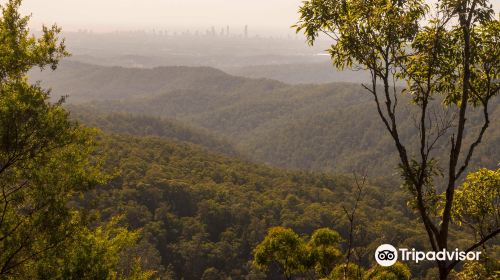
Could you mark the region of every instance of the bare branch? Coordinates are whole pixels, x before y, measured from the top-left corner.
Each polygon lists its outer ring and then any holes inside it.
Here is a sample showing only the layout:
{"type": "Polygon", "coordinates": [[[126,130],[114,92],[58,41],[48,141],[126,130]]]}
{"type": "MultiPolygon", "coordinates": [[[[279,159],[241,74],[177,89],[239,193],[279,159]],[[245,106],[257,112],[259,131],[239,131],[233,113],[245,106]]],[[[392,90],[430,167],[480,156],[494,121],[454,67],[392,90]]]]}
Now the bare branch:
{"type": "Polygon", "coordinates": [[[355,202],[350,212],[344,205],[343,209],[349,221],[349,235],[347,252],[345,265],[343,271],[344,275],[344,279],[348,279],[348,268],[350,263],[354,239],[355,218],[357,209],[360,202],[363,198],[364,194],[364,189],[366,185],[366,181],[367,175],[363,175],[361,182],[359,180],[356,173],[354,173],[354,177],[356,186],[356,197],[355,202]]]}

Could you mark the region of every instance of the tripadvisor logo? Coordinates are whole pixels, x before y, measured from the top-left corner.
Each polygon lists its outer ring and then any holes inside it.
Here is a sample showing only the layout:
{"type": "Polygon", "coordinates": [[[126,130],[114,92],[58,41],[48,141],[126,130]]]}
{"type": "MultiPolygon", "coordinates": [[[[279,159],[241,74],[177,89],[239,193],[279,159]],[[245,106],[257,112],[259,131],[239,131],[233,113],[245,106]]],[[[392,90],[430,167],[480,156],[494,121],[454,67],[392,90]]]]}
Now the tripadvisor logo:
{"type": "Polygon", "coordinates": [[[375,255],[375,259],[379,265],[383,266],[385,267],[394,265],[397,262],[398,258],[398,252],[395,247],[389,244],[384,244],[380,246],[376,249],[375,255]]]}
{"type": "Polygon", "coordinates": [[[393,246],[389,244],[380,245],[375,252],[375,260],[380,265],[386,267],[394,265],[398,260],[403,261],[412,261],[416,263],[423,261],[465,261],[463,260],[471,261],[475,261],[479,260],[481,252],[477,251],[472,251],[468,252],[457,249],[451,251],[443,250],[435,252],[435,251],[424,252],[415,250],[414,248],[410,250],[405,248],[401,248],[397,249],[393,246]]]}

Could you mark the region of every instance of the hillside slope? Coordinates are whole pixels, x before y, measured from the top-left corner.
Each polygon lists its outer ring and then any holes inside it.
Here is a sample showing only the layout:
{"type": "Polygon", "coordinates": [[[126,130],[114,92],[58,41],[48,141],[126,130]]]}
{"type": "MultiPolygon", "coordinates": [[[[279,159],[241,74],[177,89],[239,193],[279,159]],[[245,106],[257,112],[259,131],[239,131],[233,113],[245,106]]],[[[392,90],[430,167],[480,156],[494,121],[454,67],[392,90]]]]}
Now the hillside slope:
{"type": "MultiPolygon", "coordinates": [[[[210,153],[190,144],[152,137],[108,136],[103,139],[104,151],[112,155],[107,162],[108,167],[118,171],[119,175],[108,184],[91,191],[79,204],[83,207],[99,211],[103,220],[118,215],[124,216],[123,222],[134,229],[142,229],[143,235],[140,254],[144,260],[164,274],[166,279],[203,279],[204,274],[215,273],[215,279],[264,279],[262,274],[251,267],[252,250],[263,238],[269,228],[278,225],[292,228],[301,234],[311,234],[316,228],[329,227],[338,231],[343,237],[347,239],[349,225],[342,208],[350,209],[354,204],[353,182],[350,178],[311,173],[284,171],[210,153]]],[[[368,184],[365,189],[366,197],[359,205],[357,217],[358,230],[355,246],[363,266],[368,267],[373,264],[369,252],[386,240],[390,240],[396,245],[423,247],[423,232],[413,214],[406,208],[404,191],[396,185],[382,184],[368,184]]],[[[424,274],[428,265],[419,265],[415,272],[415,276],[424,274]]],[[[270,275],[275,280],[277,271],[271,270],[270,275]]]]}
{"type": "Polygon", "coordinates": [[[331,63],[328,59],[323,63],[307,63],[285,64],[263,65],[258,65],[234,67],[224,67],[223,70],[233,75],[254,78],[267,78],[280,81],[291,84],[329,83],[338,82],[346,82],[357,83],[366,82],[370,80],[369,72],[357,71],[351,71],[347,70],[343,71],[338,71],[333,68],[331,63]]]}
{"type": "MultiPolygon", "coordinates": [[[[306,169],[341,172],[346,172],[366,170],[370,175],[388,176],[396,174],[397,159],[392,142],[377,115],[372,98],[360,85],[344,83],[317,85],[290,85],[271,80],[235,77],[212,68],[166,67],[146,70],[96,66],[68,63],[61,70],[54,73],[42,73],[45,84],[53,88],[55,95],[65,94],[64,88],[73,88],[69,101],[85,102],[87,107],[104,112],[120,112],[172,119],[204,129],[227,138],[234,144],[237,150],[254,160],[292,169],[306,169]]],[[[500,115],[499,102],[495,101],[490,108],[492,122],[483,142],[473,159],[472,169],[479,166],[494,168],[500,160],[500,134],[499,125],[500,115]]],[[[408,111],[411,106],[404,98],[400,100],[399,118],[402,123],[400,131],[403,140],[411,148],[416,146],[414,121],[408,111]]],[[[466,144],[471,143],[472,137],[481,123],[480,112],[475,112],[468,122],[466,144]]],[[[446,142],[437,144],[436,158],[447,153],[442,147],[446,142]]],[[[454,112],[435,111],[452,115],[454,112]]],[[[443,141],[449,140],[443,136],[443,141]]]]}
{"type": "MultiPolygon", "coordinates": [[[[30,79],[34,81],[42,81],[42,85],[52,88],[54,97],[68,94],[70,103],[79,103],[92,100],[113,100],[134,97],[152,96],[175,90],[190,90],[232,95],[233,92],[257,87],[261,84],[260,80],[236,77],[232,76],[214,68],[206,67],[187,67],[181,66],[161,67],[149,69],[138,68],[108,67],[93,65],[70,61],[66,61],[61,64],[56,72],[34,70],[30,71],[30,79]]],[[[282,85],[280,82],[267,80],[265,83],[267,87],[282,85]]]]}
{"type": "Polygon", "coordinates": [[[228,141],[204,129],[192,127],[174,120],[164,119],[143,115],[133,115],[122,113],[102,113],[83,106],[73,105],[68,108],[71,112],[72,117],[86,126],[99,128],[107,133],[135,136],[151,136],[189,143],[197,145],[209,151],[215,152],[229,156],[241,156],[228,141]]]}

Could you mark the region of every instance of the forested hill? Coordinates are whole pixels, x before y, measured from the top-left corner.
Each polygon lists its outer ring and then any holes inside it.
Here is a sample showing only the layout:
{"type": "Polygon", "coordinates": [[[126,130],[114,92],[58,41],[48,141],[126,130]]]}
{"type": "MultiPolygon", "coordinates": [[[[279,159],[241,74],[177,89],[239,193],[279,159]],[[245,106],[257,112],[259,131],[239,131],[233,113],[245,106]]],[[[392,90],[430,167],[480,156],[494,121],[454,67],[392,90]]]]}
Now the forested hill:
{"type": "Polygon", "coordinates": [[[225,71],[234,75],[253,78],[268,78],[292,84],[324,83],[341,82],[347,82],[358,83],[370,81],[370,76],[368,72],[362,71],[351,71],[347,70],[343,71],[339,71],[333,68],[330,59],[321,63],[306,63],[259,65],[226,67],[222,68],[225,71]]]}
{"type": "Polygon", "coordinates": [[[251,79],[232,76],[214,68],[208,67],[188,67],[182,66],[160,67],[149,69],[99,66],[69,61],[63,61],[56,72],[34,70],[30,72],[30,78],[34,81],[42,80],[42,85],[51,87],[53,91],[53,97],[64,95],[69,95],[69,102],[76,103],[93,100],[107,100],[137,97],[152,96],[175,90],[184,90],[205,91],[206,93],[229,94],[233,95],[237,92],[247,91],[260,88],[259,84],[268,89],[285,85],[276,81],[261,79],[251,79]]]}
{"type": "MultiPolygon", "coordinates": [[[[43,79],[45,85],[53,88],[53,96],[69,94],[69,102],[86,103],[85,107],[104,112],[122,112],[177,120],[190,126],[200,127],[226,138],[233,143],[238,151],[256,161],[269,163],[279,167],[342,172],[366,170],[370,175],[390,176],[396,174],[397,159],[392,142],[377,115],[372,98],[359,84],[340,83],[317,85],[290,85],[271,80],[236,77],[212,68],[168,67],[149,69],[141,69],[93,66],[71,62],[66,62],[55,72],[32,73],[32,79],[43,79]]],[[[495,149],[500,143],[500,133],[498,121],[493,121],[473,159],[472,169],[479,166],[494,168],[500,157],[500,149],[495,149]]],[[[398,118],[402,120],[400,132],[403,141],[411,146],[415,141],[415,123],[404,107],[408,100],[401,100],[398,118]]],[[[466,144],[470,143],[473,133],[477,132],[481,123],[479,111],[468,120],[466,144]]],[[[498,101],[490,105],[490,120],[498,120],[500,116],[498,101]]],[[[450,118],[454,112],[434,111],[435,116],[439,118],[445,115],[450,118]]],[[[438,143],[436,156],[449,152],[438,149],[444,143],[438,143]]],[[[446,136],[442,141],[448,141],[446,136]]]]}
{"type": "MultiPolygon", "coordinates": [[[[108,167],[118,171],[118,176],[108,184],[89,193],[80,205],[100,212],[103,219],[118,215],[124,215],[124,223],[135,229],[142,228],[144,237],[138,249],[139,255],[148,262],[146,266],[158,270],[168,279],[262,279],[262,273],[252,268],[251,263],[253,248],[261,241],[270,227],[279,225],[289,227],[301,234],[309,234],[320,227],[329,227],[338,231],[347,240],[349,224],[343,210],[352,208],[356,197],[353,179],[312,173],[283,171],[207,152],[193,145],[153,137],[105,136],[102,142],[105,151],[109,154],[108,167]]],[[[355,246],[363,266],[372,266],[371,253],[383,240],[391,240],[394,244],[422,248],[425,235],[414,216],[405,205],[405,192],[396,185],[385,184],[368,184],[365,188],[365,198],[360,203],[357,216],[357,237],[355,246]]],[[[419,266],[414,276],[424,275],[426,270],[419,266]]],[[[276,280],[278,271],[272,270],[269,275],[276,280]]]]}
{"type": "Polygon", "coordinates": [[[242,157],[227,140],[204,129],[192,127],[174,120],[161,119],[156,117],[142,115],[134,115],[123,113],[101,113],[83,106],[73,105],[68,108],[71,112],[72,118],[89,127],[96,127],[108,133],[136,136],[151,136],[194,144],[213,152],[235,157],[242,157]]]}

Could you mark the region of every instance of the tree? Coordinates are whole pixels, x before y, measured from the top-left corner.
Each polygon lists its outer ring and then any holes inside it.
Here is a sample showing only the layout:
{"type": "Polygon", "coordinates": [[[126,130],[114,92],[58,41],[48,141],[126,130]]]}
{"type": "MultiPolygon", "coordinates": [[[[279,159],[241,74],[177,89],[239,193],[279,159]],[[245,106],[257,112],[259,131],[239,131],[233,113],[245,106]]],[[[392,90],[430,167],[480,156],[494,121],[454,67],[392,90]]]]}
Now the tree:
{"type": "Polygon", "coordinates": [[[377,265],[368,271],[365,276],[365,279],[376,280],[411,280],[411,272],[407,266],[397,261],[393,266],[387,267],[383,267],[377,265]]]}
{"type": "Polygon", "coordinates": [[[336,279],[353,280],[357,280],[364,279],[363,276],[365,272],[363,268],[354,263],[342,263],[342,264],[335,266],[333,270],[331,272],[327,279],[336,280],[336,279]]]}
{"type": "Polygon", "coordinates": [[[305,268],[304,264],[307,257],[307,253],[304,242],[293,230],[281,227],[276,227],[270,229],[263,241],[257,246],[254,252],[254,264],[261,270],[267,271],[272,263],[276,263],[287,280],[292,279],[292,276],[297,273],[304,272],[305,268]]]}
{"type": "Polygon", "coordinates": [[[311,260],[309,261],[312,263],[317,274],[320,278],[327,277],[331,272],[335,265],[341,261],[343,256],[342,252],[338,248],[338,247],[342,239],[337,232],[327,228],[315,230],[308,243],[309,252],[311,260]]]}
{"type": "Polygon", "coordinates": [[[124,255],[128,249],[135,246],[140,235],[140,231],[129,231],[127,228],[118,226],[119,218],[116,217],[107,223],[92,230],[82,227],[63,247],[65,249],[54,253],[48,259],[43,261],[38,264],[33,279],[94,279],[111,280],[117,279],[144,280],[151,279],[155,272],[150,270],[146,271],[143,270],[140,258],[128,255],[124,255]]]}
{"type": "MultiPolygon", "coordinates": [[[[364,69],[371,73],[371,85],[362,85],[373,96],[379,116],[393,140],[400,159],[401,175],[412,196],[412,204],[419,215],[426,231],[430,247],[435,251],[448,248],[450,228],[456,188],[469,165],[476,148],[481,142],[490,123],[488,107],[492,99],[500,90],[500,21],[494,17],[494,12],[487,0],[444,0],[439,2],[432,13],[423,0],[345,0],[341,1],[327,0],[308,0],[300,8],[300,20],[295,26],[298,32],[303,31],[311,45],[321,34],[333,39],[329,51],[334,65],[340,68],[364,69]],[[416,131],[419,140],[417,149],[412,150],[400,137],[400,122],[397,110],[403,95],[408,95],[415,109],[416,131]],[[478,132],[467,130],[467,120],[471,112],[470,107],[481,109],[484,120],[478,132]],[[435,151],[438,145],[447,147],[448,153],[446,157],[439,158],[435,151]],[[402,80],[408,85],[402,90],[396,85],[402,80]],[[442,212],[435,208],[441,199],[443,207],[442,212]]],[[[441,279],[446,279],[457,262],[436,261],[441,279]]],[[[500,232],[498,227],[470,246],[469,250],[482,245],[500,232]]]]}
{"type": "Polygon", "coordinates": [[[500,277],[500,273],[499,269],[493,272],[489,272],[480,262],[466,262],[462,271],[456,275],[456,279],[459,280],[490,280],[497,279],[500,277]]]}
{"type": "Polygon", "coordinates": [[[494,170],[483,169],[476,172],[468,174],[466,180],[461,187],[456,190],[456,202],[453,207],[452,211],[454,219],[460,226],[469,226],[476,236],[476,240],[484,239],[492,230],[500,226],[500,169],[494,170]]]}
{"type": "Polygon", "coordinates": [[[254,263],[256,267],[266,272],[273,263],[278,265],[286,279],[291,279],[294,274],[312,272],[313,269],[318,278],[322,278],[329,277],[332,271],[343,259],[344,255],[338,248],[342,240],[339,233],[328,228],[323,228],[315,230],[307,244],[291,229],[280,227],[276,227],[270,229],[264,240],[257,246],[254,252],[254,263]]]}
{"type": "Polygon", "coordinates": [[[56,69],[59,59],[68,55],[63,41],[58,40],[60,28],[55,25],[49,28],[44,26],[41,38],[31,36],[28,27],[29,17],[21,16],[18,10],[21,4],[21,0],[9,0],[1,7],[0,30],[0,277],[10,276],[23,278],[26,269],[58,247],[79,228],[79,222],[75,220],[74,212],[67,205],[71,198],[95,185],[104,181],[105,177],[101,172],[100,165],[96,157],[92,156],[95,146],[93,141],[94,131],[83,128],[68,120],[68,113],[61,107],[64,97],[55,103],[49,103],[49,91],[42,89],[39,84],[28,84],[27,72],[34,67],[43,68],[47,66],[56,69]]]}
{"type": "MultiPolygon", "coordinates": [[[[466,180],[461,187],[456,190],[456,202],[453,206],[452,213],[454,220],[459,226],[469,228],[474,234],[474,239],[478,244],[478,241],[486,239],[493,229],[500,227],[500,169],[494,170],[483,169],[476,172],[468,174],[466,180]]],[[[490,265],[489,263],[491,259],[488,255],[487,248],[483,248],[483,255],[480,263],[485,264],[486,272],[491,274],[495,269],[489,269],[498,265],[498,261],[493,258],[490,265]]],[[[468,268],[476,268],[480,266],[473,264],[469,264],[468,268]]]]}

